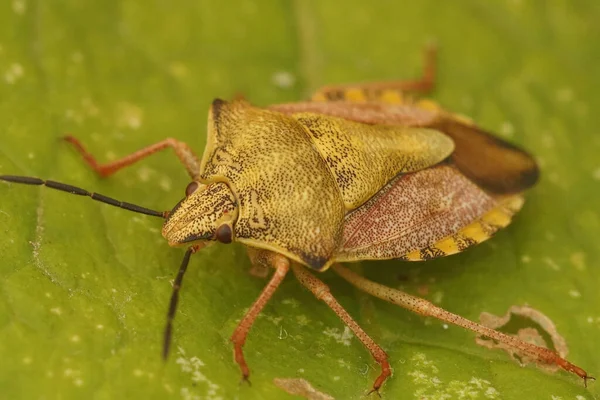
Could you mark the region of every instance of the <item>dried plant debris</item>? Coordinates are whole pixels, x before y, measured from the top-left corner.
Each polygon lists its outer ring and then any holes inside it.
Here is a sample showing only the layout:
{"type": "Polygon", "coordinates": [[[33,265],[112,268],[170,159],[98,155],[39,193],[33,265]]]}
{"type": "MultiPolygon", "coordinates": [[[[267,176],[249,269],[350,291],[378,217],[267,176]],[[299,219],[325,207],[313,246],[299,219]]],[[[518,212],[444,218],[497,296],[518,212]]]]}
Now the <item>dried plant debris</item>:
{"type": "MultiPolygon", "coordinates": [[[[498,329],[506,326],[515,315],[532,321],[536,327],[525,327],[518,329],[516,336],[523,341],[554,350],[563,358],[567,357],[568,351],[565,339],[558,333],[555,325],[550,318],[539,311],[528,306],[511,306],[508,311],[504,316],[496,316],[490,313],[485,312],[481,313],[480,318],[481,324],[493,329],[498,329]],[[549,347],[545,337],[550,339],[551,343],[551,347],[549,347]],[[542,328],[542,333],[537,329],[542,328]]],[[[530,363],[535,363],[547,370],[554,372],[561,368],[557,365],[548,365],[535,360],[531,357],[506,343],[501,343],[480,335],[476,339],[476,343],[488,348],[497,348],[502,349],[523,366],[530,363]]]]}
{"type": "Polygon", "coordinates": [[[309,400],[333,400],[335,398],[314,388],[311,383],[304,379],[298,378],[275,378],[273,381],[275,385],[290,394],[303,397],[309,400]]]}

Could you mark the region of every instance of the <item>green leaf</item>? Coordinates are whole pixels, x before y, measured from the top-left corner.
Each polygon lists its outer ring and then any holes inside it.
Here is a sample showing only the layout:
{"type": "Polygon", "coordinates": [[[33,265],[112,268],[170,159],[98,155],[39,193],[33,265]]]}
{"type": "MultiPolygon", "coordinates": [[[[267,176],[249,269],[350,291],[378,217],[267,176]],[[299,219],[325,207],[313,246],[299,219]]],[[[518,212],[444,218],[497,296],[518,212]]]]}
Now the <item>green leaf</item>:
{"type": "MultiPolygon", "coordinates": [[[[360,265],[367,277],[424,297],[475,321],[483,310],[500,316],[513,304],[528,304],[550,317],[569,345],[569,359],[593,375],[599,375],[600,296],[598,292],[600,160],[599,112],[600,5],[597,1],[553,2],[529,1],[387,2],[333,1],[253,2],[103,0],[94,2],[14,0],[0,4],[0,174],[32,175],[77,185],[116,198],[160,210],[170,209],[183,195],[189,178],[169,150],[106,179],[97,178],[59,137],[69,132],[82,140],[100,160],[114,159],[170,136],[189,143],[199,154],[203,150],[207,109],[213,97],[231,98],[241,93],[258,106],[301,99],[322,84],[417,77],[424,45],[433,38],[440,48],[438,85],[433,97],[448,109],[471,116],[478,124],[530,149],[538,158],[544,175],[514,223],[491,241],[459,255],[429,263],[369,262],[360,265]]],[[[160,221],[48,189],[0,184],[0,358],[0,393],[7,398],[218,398],[271,399],[292,398],[274,385],[273,378],[302,377],[321,391],[340,399],[362,399],[377,375],[378,367],[355,337],[346,338],[341,321],[289,276],[253,327],[245,348],[253,386],[239,385],[239,371],[232,359],[229,338],[244,311],[259,294],[266,281],[248,274],[250,264],[241,245],[216,245],[193,256],[182,290],[171,358],[165,364],[159,355],[171,284],[184,252],[169,248],[160,235],[160,221]]],[[[587,390],[579,378],[565,372],[549,373],[533,366],[522,368],[504,353],[476,346],[473,334],[418,316],[360,293],[331,272],[321,275],[338,299],[389,355],[395,375],[384,385],[383,396],[389,399],[501,398],[506,399],[592,399],[600,395],[599,384],[591,382],[587,390]]]]}

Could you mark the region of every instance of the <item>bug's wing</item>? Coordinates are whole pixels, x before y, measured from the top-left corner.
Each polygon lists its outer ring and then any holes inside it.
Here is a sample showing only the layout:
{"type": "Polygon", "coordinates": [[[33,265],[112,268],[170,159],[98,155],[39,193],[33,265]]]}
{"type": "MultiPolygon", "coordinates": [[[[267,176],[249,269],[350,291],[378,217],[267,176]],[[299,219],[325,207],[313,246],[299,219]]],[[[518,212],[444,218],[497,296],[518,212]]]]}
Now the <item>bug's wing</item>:
{"type": "Polygon", "coordinates": [[[489,192],[497,194],[509,194],[522,192],[535,184],[539,176],[539,170],[532,156],[520,148],[490,134],[462,118],[444,111],[431,102],[425,101],[414,104],[388,104],[381,102],[371,102],[359,103],[347,101],[338,101],[334,102],[306,102],[275,105],[269,108],[288,114],[307,112],[320,113],[369,124],[415,126],[435,129],[449,136],[454,141],[455,149],[452,158],[457,167],[468,177],[489,192]]]}
{"type": "Polygon", "coordinates": [[[476,126],[458,120],[449,115],[442,115],[434,121],[426,126],[438,129],[451,137],[456,142],[456,149],[452,156],[453,163],[468,177],[489,192],[497,194],[509,194],[522,192],[535,184],[539,177],[539,170],[535,161],[530,154],[521,149],[482,130],[476,126]]]}
{"type": "Polygon", "coordinates": [[[453,165],[445,164],[411,174],[397,177],[361,207],[346,215],[342,242],[334,261],[354,261],[368,259],[383,259],[400,258],[412,261],[424,260],[454,254],[490,238],[493,233],[509,224],[512,216],[522,205],[522,196],[516,195],[500,198],[490,196],[466,177],[453,165]]]}
{"type": "Polygon", "coordinates": [[[374,195],[397,174],[418,171],[437,164],[451,155],[454,149],[454,143],[450,137],[434,129],[396,125],[385,125],[367,124],[342,118],[313,113],[299,113],[291,115],[307,130],[313,144],[330,170],[336,181],[347,209],[351,210],[357,208],[374,195]]]}

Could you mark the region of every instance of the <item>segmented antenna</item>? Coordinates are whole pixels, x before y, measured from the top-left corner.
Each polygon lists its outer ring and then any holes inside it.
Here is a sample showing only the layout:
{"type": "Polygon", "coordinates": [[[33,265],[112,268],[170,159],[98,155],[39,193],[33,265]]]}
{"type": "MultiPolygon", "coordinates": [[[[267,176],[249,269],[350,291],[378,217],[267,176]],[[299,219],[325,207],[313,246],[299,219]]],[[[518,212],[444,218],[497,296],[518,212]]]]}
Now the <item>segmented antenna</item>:
{"type": "Polygon", "coordinates": [[[19,184],[45,186],[54,189],[77,195],[90,197],[95,200],[106,204],[142,214],[164,218],[168,216],[168,211],[162,212],[160,211],[156,211],[126,202],[122,202],[103,195],[85,190],[81,188],[70,185],[49,180],[44,180],[33,177],[6,175],[0,175],[0,180],[19,184]]]}
{"type": "Polygon", "coordinates": [[[172,335],[173,320],[175,315],[179,298],[179,293],[184,275],[187,269],[191,255],[196,252],[199,246],[191,246],[186,252],[175,280],[173,284],[173,288],[168,311],[167,316],[167,320],[164,332],[163,347],[163,359],[167,360],[169,353],[172,335]]]}

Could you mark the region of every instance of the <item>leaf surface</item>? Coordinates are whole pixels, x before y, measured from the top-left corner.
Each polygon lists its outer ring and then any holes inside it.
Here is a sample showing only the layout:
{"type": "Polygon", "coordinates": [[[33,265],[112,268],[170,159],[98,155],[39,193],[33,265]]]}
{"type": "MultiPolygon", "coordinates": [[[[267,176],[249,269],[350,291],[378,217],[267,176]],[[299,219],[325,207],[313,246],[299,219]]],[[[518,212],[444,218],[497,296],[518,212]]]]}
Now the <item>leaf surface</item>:
{"type": "MultiPolygon", "coordinates": [[[[438,85],[433,97],[450,110],[469,115],[482,126],[528,148],[540,160],[542,178],[513,224],[488,242],[459,255],[422,264],[367,262],[359,266],[369,278],[418,294],[458,314],[474,319],[484,310],[501,316],[512,305],[528,304],[550,317],[570,348],[568,359],[599,376],[600,296],[599,292],[600,160],[599,114],[600,7],[598,2],[459,1],[381,2],[377,6],[361,1],[250,2],[105,0],[95,2],[14,0],[0,4],[0,174],[30,175],[65,182],[150,208],[169,209],[182,197],[189,178],[168,150],[107,179],[97,178],[59,138],[68,132],[81,139],[100,160],[111,160],[172,135],[202,153],[208,107],[213,97],[232,98],[240,93],[257,105],[303,99],[319,85],[416,77],[420,69],[422,48],[434,38],[440,48],[438,85]]],[[[194,256],[183,286],[181,304],[175,323],[174,350],[167,364],[160,359],[161,338],[170,289],[184,251],[169,248],[160,235],[160,220],[134,214],[48,189],[0,184],[0,392],[8,398],[132,398],[273,399],[292,398],[272,383],[274,378],[304,377],[316,388],[339,399],[362,399],[377,374],[377,364],[326,307],[289,276],[256,323],[245,346],[253,386],[239,385],[239,372],[232,360],[229,337],[245,310],[258,295],[266,281],[249,275],[249,263],[242,246],[214,246],[194,256]]],[[[534,367],[522,368],[503,353],[476,346],[473,334],[423,318],[361,294],[330,272],[321,275],[338,299],[388,353],[395,373],[382,390],[387,399],[498,398],[593,399],[600,395],[598,382],[584,389],[581,380],[564,372],[551,374],[534,367]]]]}

